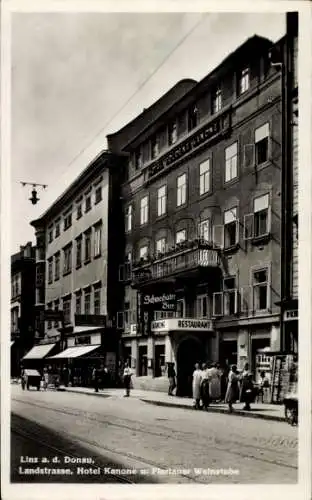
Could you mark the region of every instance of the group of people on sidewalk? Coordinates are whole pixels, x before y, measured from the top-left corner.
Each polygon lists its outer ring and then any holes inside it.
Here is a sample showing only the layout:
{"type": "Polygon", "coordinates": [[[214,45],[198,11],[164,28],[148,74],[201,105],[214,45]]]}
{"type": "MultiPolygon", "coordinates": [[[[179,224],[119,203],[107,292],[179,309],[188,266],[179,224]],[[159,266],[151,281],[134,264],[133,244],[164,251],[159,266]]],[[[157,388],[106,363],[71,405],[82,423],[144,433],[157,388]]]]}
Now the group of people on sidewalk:
{"type": "Polygon", "coordinates": [[[252,374],[249,369],[249,364],[246,363],[242,372],[239,372],[236,365],[232,366],[226,378],[226,386],[225,395],[222,389],[222,376],[224,379],[224,372],[222,372],[218,363],[215,363],[208,368],[204,363],[200,369],[199,363],[196,363],[193,378],[192,388],[194,403],[194,407],[198,409],[202,408],[207,409],[211,401],[228,403],[229,412],[233,412],[233,404],[238,401],[244,403],[243,409],[247,411],[251,409],[250,405],[260,393],[265,385],[265,373],[261,374],[261,383],[258,390],[255,386],[252,374]]]}

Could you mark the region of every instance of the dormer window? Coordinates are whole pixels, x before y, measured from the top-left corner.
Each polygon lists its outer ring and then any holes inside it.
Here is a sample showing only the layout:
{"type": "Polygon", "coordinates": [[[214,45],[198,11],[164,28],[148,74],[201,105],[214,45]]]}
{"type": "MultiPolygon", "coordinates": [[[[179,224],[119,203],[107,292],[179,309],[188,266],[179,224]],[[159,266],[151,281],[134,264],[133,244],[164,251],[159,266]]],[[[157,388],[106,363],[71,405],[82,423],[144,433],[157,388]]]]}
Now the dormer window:
{"type": "Polygon", "coordinates": [[[156,136],[152,138],[151,143],[151,157],[152,159],[156,158],[159,154],[159,141],[157,136],[156,136]]]}
{"type": "Polygon", "coordinates": [[[173,122],[169,124],[168,129],[168,139],[169,145],[173,145],[177,140],[177,123],[175,122],[173,122]]]}
{"type": "Polygon", "coordinates": [[[221,110],[222,106],[222,92],[220,88],[216,88],[214,92],[212,98],[212,110],[213,114],[217,113],[221,110]]]}
{"type": "Polygon", "coordinates": [[[194,105],[190,107],[188,111],[188,129],[189,131],[195,128],[198,124],[199,118],[198,114],[198,109],[196,105],[194,105]]]}
{"type": "Polygon", "coordinates": [[[248,67],[241,70],[239,80],[239,94],[242,94],[249,90],[250,84],[250,71],[248,67]]]}

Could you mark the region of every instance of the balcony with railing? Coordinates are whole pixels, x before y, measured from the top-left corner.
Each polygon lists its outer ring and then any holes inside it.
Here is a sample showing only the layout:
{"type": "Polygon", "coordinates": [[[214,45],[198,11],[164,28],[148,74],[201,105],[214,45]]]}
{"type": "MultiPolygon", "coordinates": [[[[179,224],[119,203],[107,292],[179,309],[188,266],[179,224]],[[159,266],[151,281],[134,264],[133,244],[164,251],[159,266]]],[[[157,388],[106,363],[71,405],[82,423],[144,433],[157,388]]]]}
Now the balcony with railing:
{"type": "Polygon", "coordinates": [[[220,264],[220,259],[218,250],[209,242],[197,239],[193,241],[186,241],[176,245],[164,254],[159,253],[153,257],[148,256],[136,263],[132,264],[132,286],[137,287],[147,283],[173,279],[178,276],[179,278],[192,276],[200,270],[214,268],[218,268],[220,264]]]}

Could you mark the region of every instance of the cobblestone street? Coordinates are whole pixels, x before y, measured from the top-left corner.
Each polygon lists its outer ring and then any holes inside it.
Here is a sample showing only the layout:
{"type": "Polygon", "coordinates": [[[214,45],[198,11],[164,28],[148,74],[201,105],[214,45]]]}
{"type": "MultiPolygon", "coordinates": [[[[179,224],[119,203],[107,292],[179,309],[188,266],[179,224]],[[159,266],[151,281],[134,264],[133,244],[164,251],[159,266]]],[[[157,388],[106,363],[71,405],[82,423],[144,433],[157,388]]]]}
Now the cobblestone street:
{"type": "Polygon", "coordinates": [[[52,430],[89,450],[89,456],[100,455],[115,463],[121,464],[126,467],[149,469],[149,473],[156,475],[158,481],[175,483],[195,481],[201,483],[260,483],[264,484],[284,482],[295,483],[297,479],[297,429],[282,422],[267,421],[224,414],[185,411],[181,409],[152,406],[134,398],[124,398],[120,396],[96,397],[79,394],[47,391],[43,392],[32,391],[23,392],[19,386],[12,386],[12,412],[52,430]],[[207,473],[207,469],[230,469],[237,471],[230,475],[207,473]],[[166,470],[171,469],[181,469],[169,476],[166,470]]]}

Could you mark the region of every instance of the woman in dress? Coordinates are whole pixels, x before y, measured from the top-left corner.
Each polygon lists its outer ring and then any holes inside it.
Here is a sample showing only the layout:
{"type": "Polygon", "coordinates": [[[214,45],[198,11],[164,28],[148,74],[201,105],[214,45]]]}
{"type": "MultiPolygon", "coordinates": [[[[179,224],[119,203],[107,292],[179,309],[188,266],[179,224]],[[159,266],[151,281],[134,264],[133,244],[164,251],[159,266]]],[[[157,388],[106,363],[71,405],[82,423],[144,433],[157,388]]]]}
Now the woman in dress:
{"type": "Polygon", "coordinates": [[[244,410],[250,410],[250,403],[252,402],[253,398],[254,388],[253,386],[252,375],[249,369],[249,364],[245,363],[243,372],[242,373],[240,379],[240,402],[241,402],[245,403],[244,410]]]}
{"type": "Polygon", "coordinates": [[[194,405],[195,409],[199,409],[200,407],[201,390],[202,372],[199,363],[195,363],[195,369],[193,373],[192,390],[193,397],[194,401],[194,405]]]}
{"type": "Polygon", "coordinates": [[[202,371],[201,390],[201,397],[203,408],[203,409],[207,409],[209,405],[209,382],[207,365],[204,362],[202,365],[202,371]]]}
{"type": "Polygon", "coordinates": [[[217,401],[221,399],[221,372],[217,363],[214,363],[210,369],[208,370],[209,386],[209,394],[210,400],[217,401]]]}
{"type": "Polygon", "coordinates": [[[233,403],[235,403],[239,398],[239,388],[238,384],[239,382],[239,378],[236,365],[233,365],[229,373],[228,378],[228,384],[226,393],[225,397],[225,401],[229,406],[229,412],[231,413],[233,410],[233,403]]]}

